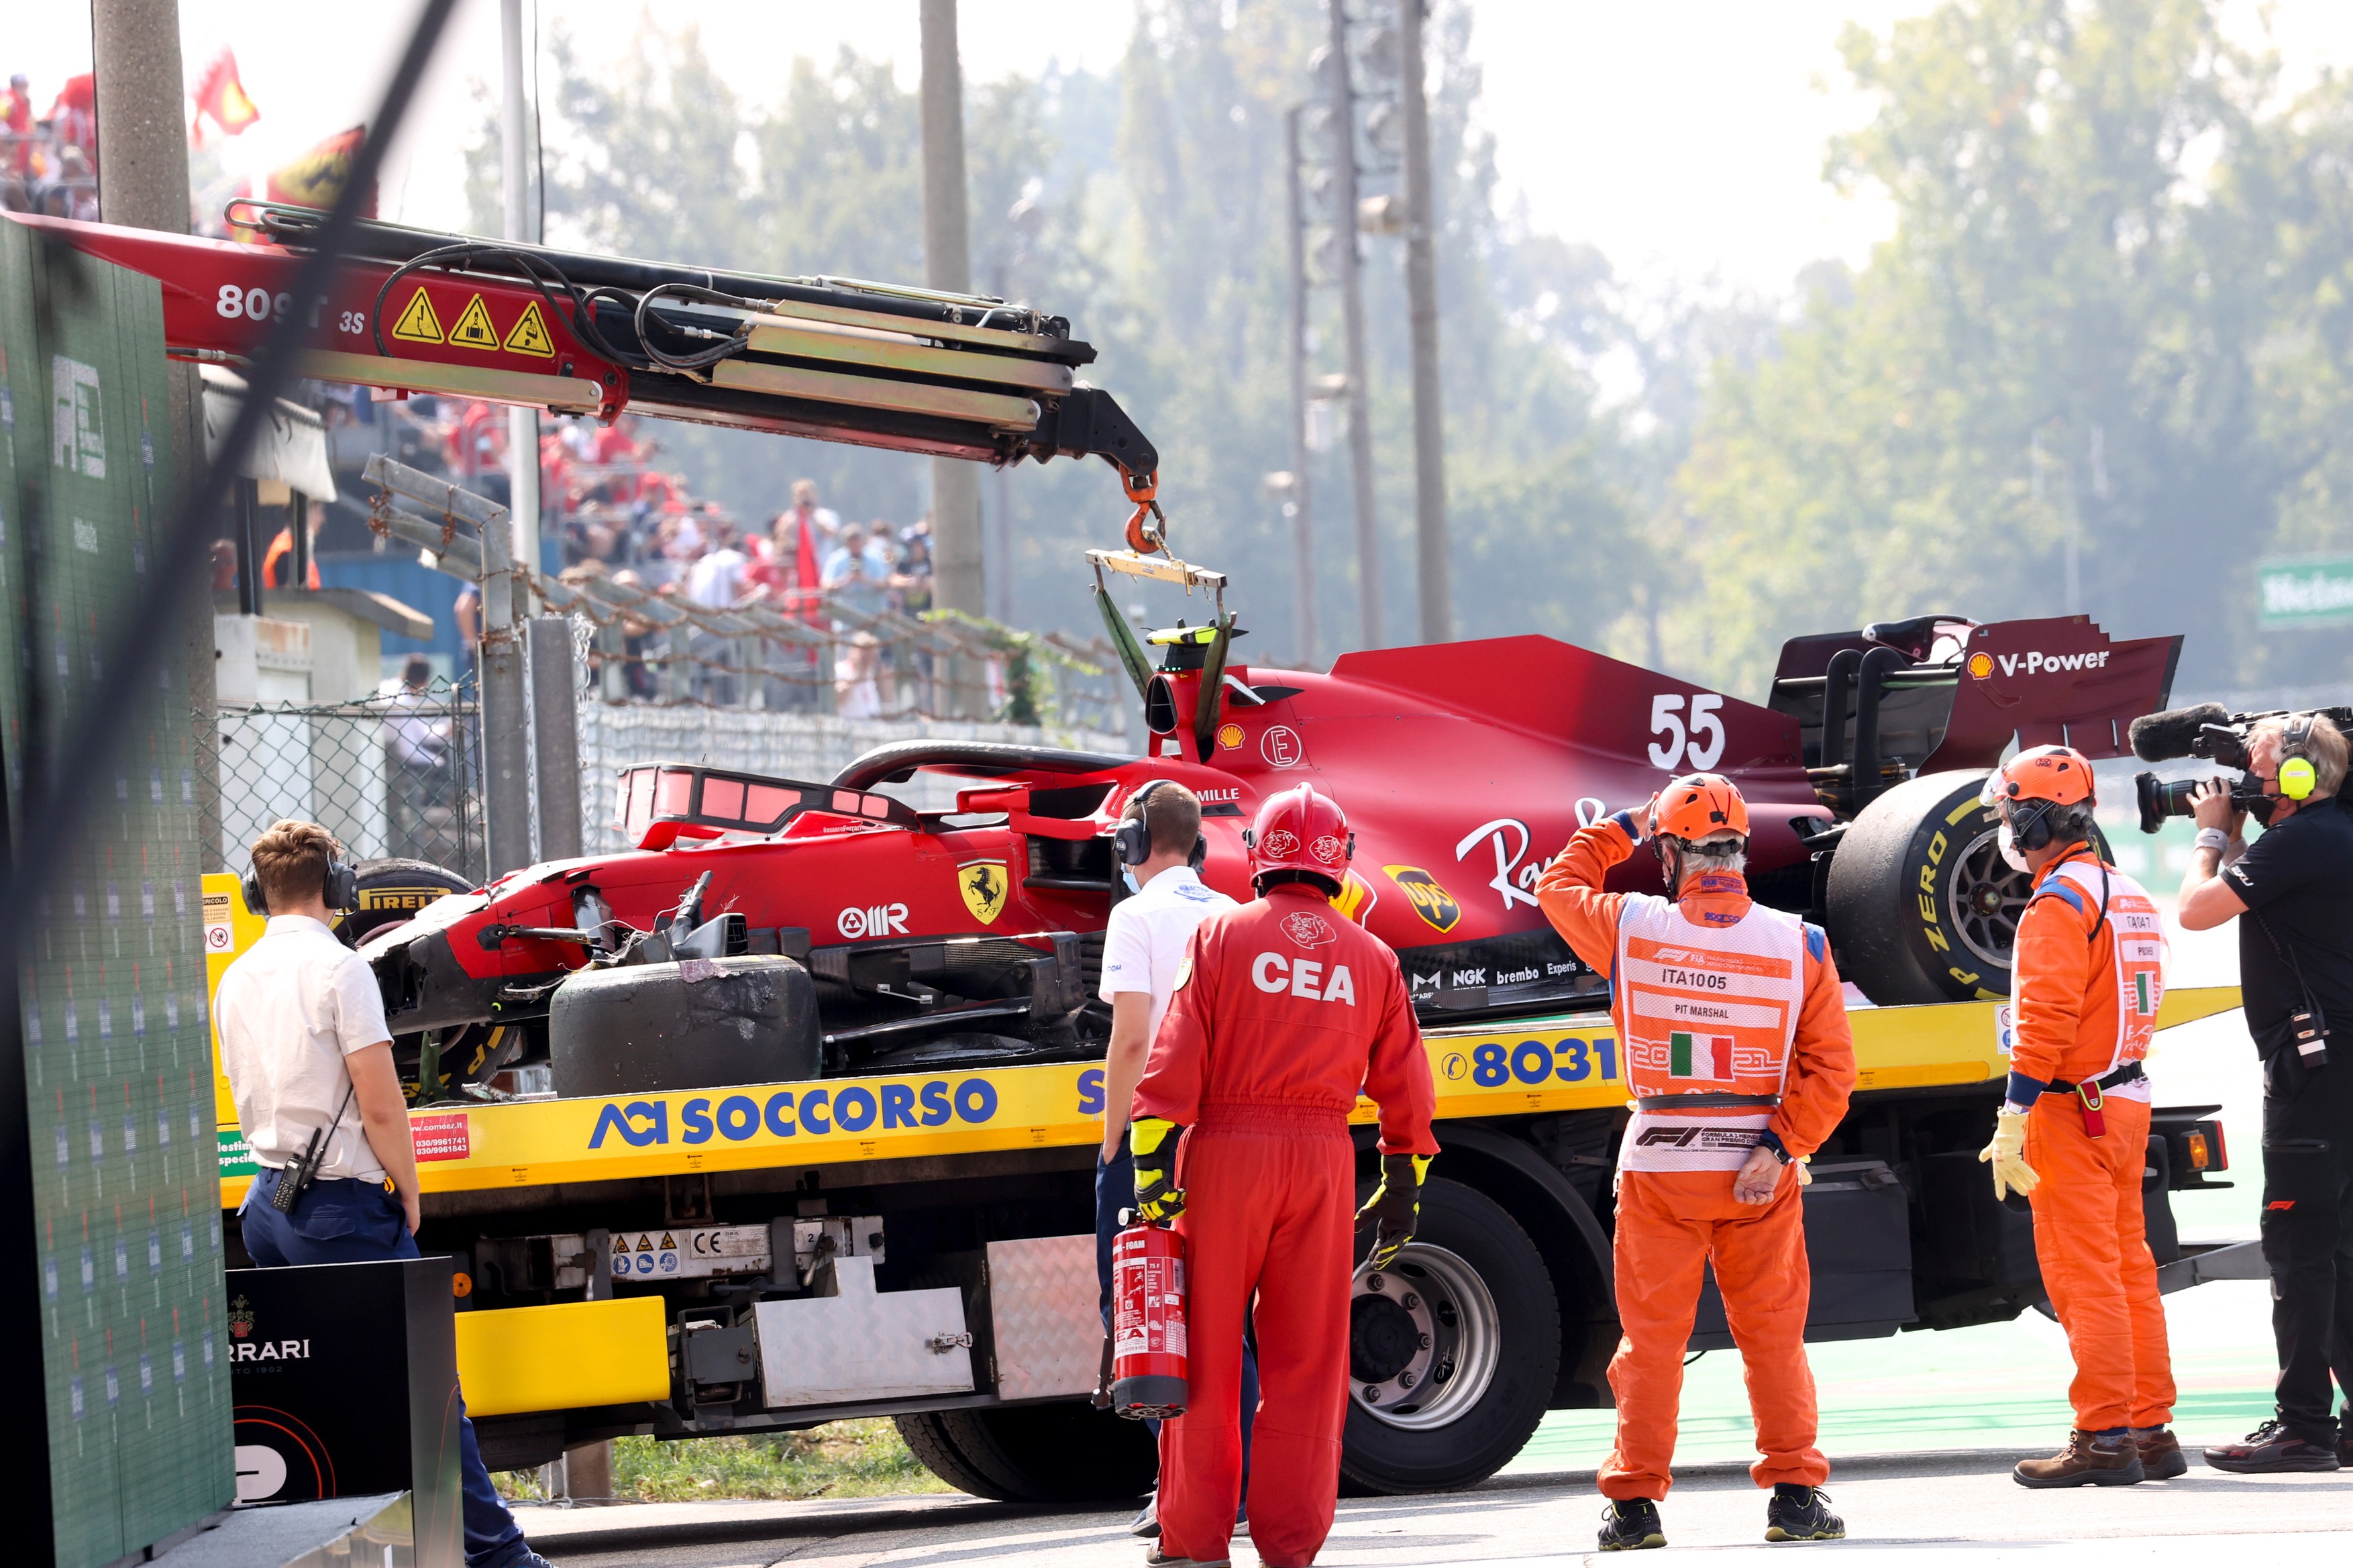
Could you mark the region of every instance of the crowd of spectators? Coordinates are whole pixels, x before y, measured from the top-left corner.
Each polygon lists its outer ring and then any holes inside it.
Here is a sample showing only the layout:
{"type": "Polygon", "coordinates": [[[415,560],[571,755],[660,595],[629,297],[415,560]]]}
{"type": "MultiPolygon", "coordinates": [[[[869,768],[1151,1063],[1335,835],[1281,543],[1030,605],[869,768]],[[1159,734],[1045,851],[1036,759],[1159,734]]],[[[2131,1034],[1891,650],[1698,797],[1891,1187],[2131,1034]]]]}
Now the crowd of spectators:
{"type": "MultiPolygon", "coordinates": [[[[846,716],[875,716],[891,708],[894,677],[932,679],[929,656],[877,635],[876,623],[896,616],[915,619],[932,607],[931,527],[927,517],[907,525],[847,521],[822,502],[814,480],[795,481],[788,506],[763,521],[748,524],[714,501],[694,498],[683,476],[658,466],[659,447],[625,415],[607,426],[582,418],[544,421],[540,450],[543,536],[552,542],[541,565],[565,572],[600,571],[625,584],[709,612],[763,605],[833,636],[832,670],[815,647],[768,643],[758,654],[761,705],[772,709],[817,709],[822,685],[834,687],[833,710],[846,716]]],[[[404,405],[401,417],[431,430],[441,463],[456,482],[504,499],[510,427],[502,407],[420,400],[404,405]]],[[[715,635],[698,633],[687,651],[691,697],[724,706],[747,699],[741,652],[715,635]]],[[[629,622],[618,651],[622,694],[651,700],[662,693],[660,665],[680,656],[670,636],[644,622],[629,622]]]]}
{"type": "Polygon", "coordinates": [[[99,216],[98,169],[94,77],[87,73],[69,79],[46,111],[39,110],[27,76],[17,72],[0,94],[0,208],[95,222],[99,216]]]}

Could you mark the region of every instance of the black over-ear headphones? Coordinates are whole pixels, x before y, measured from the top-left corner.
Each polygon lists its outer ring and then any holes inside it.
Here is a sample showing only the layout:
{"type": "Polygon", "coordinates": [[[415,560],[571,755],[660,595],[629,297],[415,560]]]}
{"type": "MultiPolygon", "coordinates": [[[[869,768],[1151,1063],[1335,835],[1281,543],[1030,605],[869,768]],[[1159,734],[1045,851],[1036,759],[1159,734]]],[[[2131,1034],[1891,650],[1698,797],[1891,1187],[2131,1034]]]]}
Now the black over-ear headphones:
{"type": "MultiPolygon", "coordinates": [[[[356,873],[348,864],[332,857],[325,869],[323,900],[331,911],[347,910],[356,904],[356,873]]],[[[256,869],[249,867],[240,884],[241,896],[249,913],[267,919],[269,915],[267,900],[256,869]]]]}
{"type": "MultiPolygon", "coordinates": [[[[1173,781],[1155,779],[1146,782],[1129,797],[1114,837],[1115,850],[1124,865],[1130,867],[1140,866],[1152,856],[1150,832],[1145,818],[1145,805],[1154,793],[1173,781]]],[[[1198,872],[1205,863],[1208,848],[1206,836],[1198,832],[1187,861],[1190,868],[1198,872]]]]}

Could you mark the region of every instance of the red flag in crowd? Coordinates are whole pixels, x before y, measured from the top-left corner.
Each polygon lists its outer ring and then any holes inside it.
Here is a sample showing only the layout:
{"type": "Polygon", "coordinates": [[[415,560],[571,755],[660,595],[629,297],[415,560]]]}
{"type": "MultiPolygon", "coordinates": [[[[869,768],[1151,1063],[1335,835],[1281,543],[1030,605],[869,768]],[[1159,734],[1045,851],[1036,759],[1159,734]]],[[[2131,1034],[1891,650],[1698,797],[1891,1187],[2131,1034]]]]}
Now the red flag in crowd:
{"type": "MultiPolygon", "coordinates": [[[[365,133],[364,126],[357,126],[325,139],[299,157],[269,174],[265,196],[269,201],[320,208],[332,207],[340,196],[365,133]]],[[[360,216],[370,218],[376,216],[376,192],[370,190],[360,216]]]]}
{"type": "Polygon", "coordinates": [[[259,110],[244,89],[233,51],[225,46],[198,79],[193,93],[199,114],[210,118],[227,135],[237,136],[260,118],[259,110]]]}

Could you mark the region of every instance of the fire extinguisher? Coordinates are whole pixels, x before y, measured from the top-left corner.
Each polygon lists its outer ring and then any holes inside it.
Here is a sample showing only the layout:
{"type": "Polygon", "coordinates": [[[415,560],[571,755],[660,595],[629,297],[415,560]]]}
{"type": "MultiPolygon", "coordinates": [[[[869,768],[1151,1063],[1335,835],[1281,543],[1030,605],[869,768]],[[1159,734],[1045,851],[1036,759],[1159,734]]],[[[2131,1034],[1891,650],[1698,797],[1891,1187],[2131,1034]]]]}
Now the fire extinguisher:
{"type": "Polygon", "coordinates": [[[1169,1419],[1184,1414],[1187,1398],[1187,1357],[1184,1244],[1182,1237],[1164,1226],[1139,1222],[1127,1225],[1113,1241],[1113,1407],[1122,1417],[1169,1419]]]}

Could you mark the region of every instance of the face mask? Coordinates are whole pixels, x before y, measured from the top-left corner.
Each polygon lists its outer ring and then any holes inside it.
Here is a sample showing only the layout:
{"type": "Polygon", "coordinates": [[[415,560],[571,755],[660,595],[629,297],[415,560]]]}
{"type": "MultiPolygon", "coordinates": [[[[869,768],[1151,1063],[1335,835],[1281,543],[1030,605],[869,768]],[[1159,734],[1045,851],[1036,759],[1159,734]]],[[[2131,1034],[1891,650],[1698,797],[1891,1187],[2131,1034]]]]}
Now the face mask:
{"type": "Polygon", "coordinates": [[[1123,867],[1121,873],[1122,879],[1127,891],[1131,894],[1140,893],[1140,887],[1136,880],[1132,868],[1123,867]]]}
{"type": "Polygon", "coordinates": [[[2247,807],[2249,813],[2261,825],[2268,826],[2283,797],[2274,795],[2267,794],[2249,801],[2247,807]]]}
{"type": "Polygon", "coordinates": [[[2011,826],[2007,820],[2000,825],[1998,838],[1999,850],[2003,860],[2015,870],[2021,873],[2030,872],[2031,868],[2026,858],[2016,843],[2011,826]]]}

